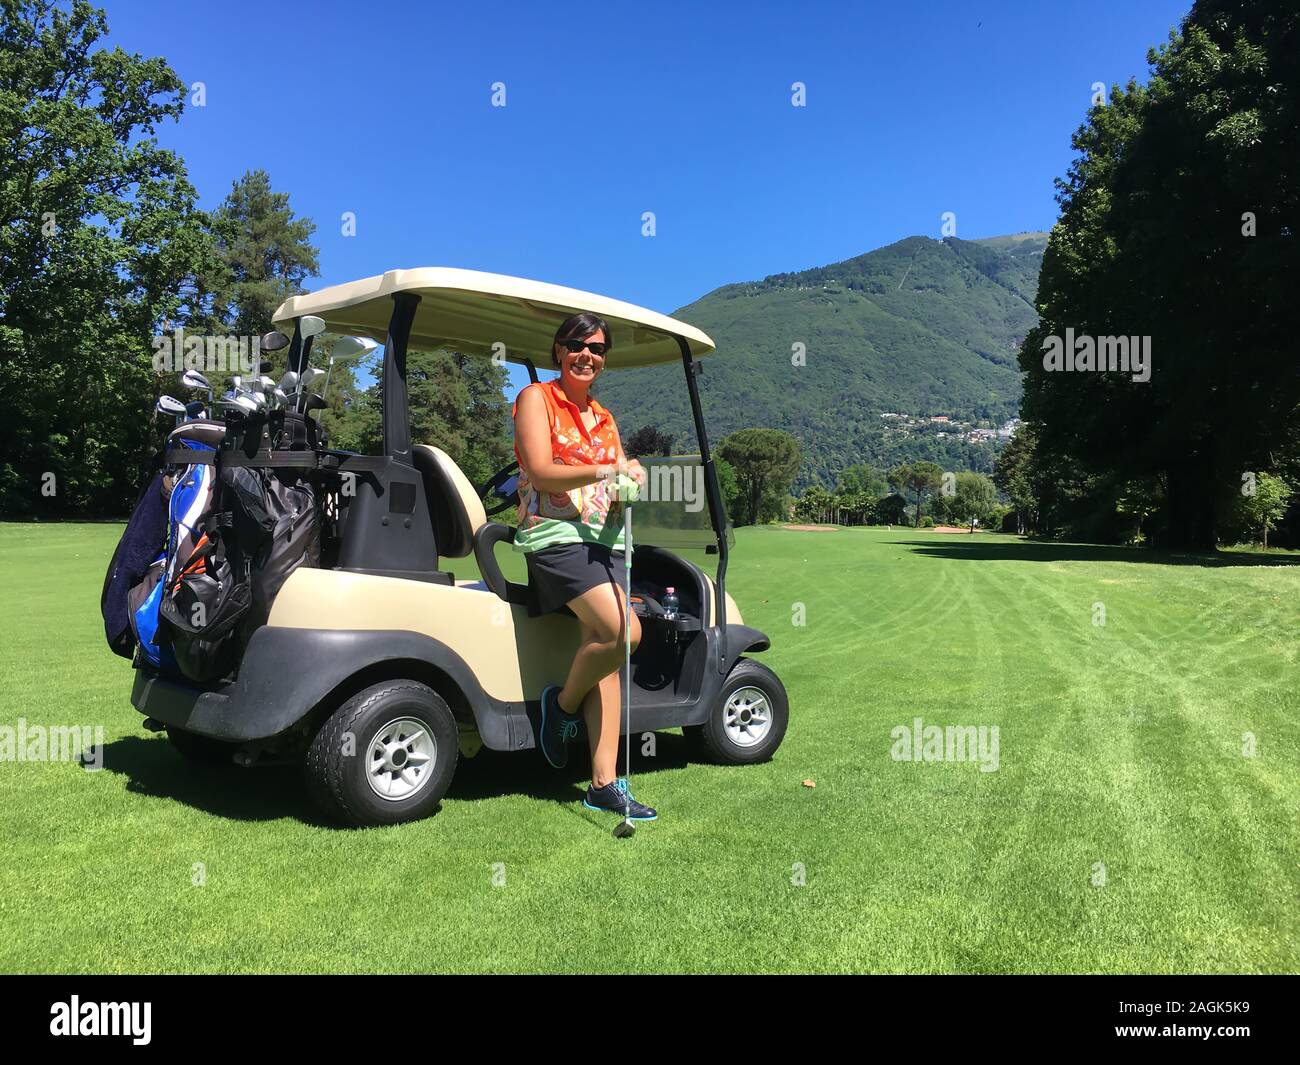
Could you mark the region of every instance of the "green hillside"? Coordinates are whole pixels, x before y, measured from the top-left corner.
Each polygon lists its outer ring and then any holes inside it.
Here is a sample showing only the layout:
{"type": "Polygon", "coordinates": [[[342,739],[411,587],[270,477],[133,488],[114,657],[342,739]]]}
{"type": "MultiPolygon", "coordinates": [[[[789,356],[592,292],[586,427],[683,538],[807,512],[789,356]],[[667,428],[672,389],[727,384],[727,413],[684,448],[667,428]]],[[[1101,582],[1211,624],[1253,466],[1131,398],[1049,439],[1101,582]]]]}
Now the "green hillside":
{"type": "MultiPolygon", "coordinates": [[[[1016,345],[1037,320],[1032,304],[1047,234],[1031,233],[972,241],[914,237],[836,264],[722,287],[674,313],[712,335],[719,352],[705,359],[700,392],[713,438],[743,427],[781,427],[800,439],[806,455],[797,488],[818,480],[830,486],[838,469],[860,460],[886,467],[909,459],[930,458],[950,468],[991,469],[995,446],[919,434],[887,433],[881,412],[999,423],[1017,414],[1021,375],[1015,360],[1016,345]],[[806,365],[792,366],[792,344],[806,345],[806,365]]],[[[635,369],[603,379],[598,394],[616,413],[625,431],[655,423],[683,441],[694,441],[680,367],[635,369]]]]}

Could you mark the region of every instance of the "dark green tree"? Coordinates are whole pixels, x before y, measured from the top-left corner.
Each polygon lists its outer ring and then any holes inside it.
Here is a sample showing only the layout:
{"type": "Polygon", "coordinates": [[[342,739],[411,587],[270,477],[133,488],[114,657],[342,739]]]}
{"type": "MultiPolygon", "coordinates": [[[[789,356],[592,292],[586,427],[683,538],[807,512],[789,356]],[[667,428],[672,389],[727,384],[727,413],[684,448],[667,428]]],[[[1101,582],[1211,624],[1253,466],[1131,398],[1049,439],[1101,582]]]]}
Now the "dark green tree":
{"type": "Polygon", "coordinates": [[[1150,53],[1150,84],[1115,87],[1106,105],[1094,107],[1073,141],[1079,155],[1058,187],[1062,212],[1045,253],[1037,300],[1042,322],[1026,339],[1019,357],[1026,376],[1023,414],[1037,432],[1038,462],[1077,462],[1090,477],[1094,500],[1112,498],[1134,479],[1151,479],[1163,489],[1163,507],[1150,521],[1154,541],[1174,548],[1213,549],[1217,528],[1244,471],[1273,468],[1281,443],[1293,438],[1300,413],[1300,376],[1294,367],[1294,339],[1300,326],[1300,245],[1295,237],[1300,220],[1300,9],[1289,0],[1199,0],[1166,45],[1150,53]],[[1068,329],[1094,337],[1150,338],[1150,379],[1139,372],[1053,371],[1044,366],[1044,342],[1068,329]]]}
{"type": "Polygon", "coordinates": [[[107,19],[84,0],[57,6],[47,0],[5,0],[0,7],[0,398],[6,413],[0,425],[0,511],[52,513],[120,513],[134,500],[147,457],[160,441],[152,410],[162,383],[152,367],[152,339],[193,293],[192,276],[209,263],[210,241],[181,160],[156,144],[156,129],[182,114],[185,86],[165,61],[106,47],[107,19]]]}
{"type": "MultiPolygon", "coordinates": [[[[508,377],[504,367],[486,358],[445,351],[431,352],[410,351],[407,364],[408,403],[412,443],[434,445],[447,452],[477,489],[513,457],[513,441],[504,389],[508,377]]],[[[377,376],[370,388],[353,396],[347,409],[331,418],[332,442],[337,447],[375,455],[382,449],[381,356],[377,353],[368,369],[377,376]]]]}
{"type": "Polygon", "coordinates": [[[284,300],[303,291],[303,283],[319,272],[318,249],[309,241],[316,228],[311,219],[295,217],[287,193],[273,192],[269,175],[261,169],[244,173],[212,216],[211,227],[218,258],[216,265],[199,278],[204,300],[207,331],[255,337],[271,328],[271,316],[284,300]]]}
{"type": "Polygon", "coordinates": [[[911,492],[915,501],[914,525],[919,527],[926,496],[939,488],[942,482],[943,469],[934,462],[922,461],[897,467],[888,474],[889,485],[902,493],[911,492]]]}
{"type": "Polygon", "coordinates": [[[795,438],[778,429],[741,429],[724,438],[717,451],[733,468],[745,500],[745,519],[747,524],[757,524],[764,509],[773,517],[783,516],[785,499],[801,461],[800,445],[795,438]]]}

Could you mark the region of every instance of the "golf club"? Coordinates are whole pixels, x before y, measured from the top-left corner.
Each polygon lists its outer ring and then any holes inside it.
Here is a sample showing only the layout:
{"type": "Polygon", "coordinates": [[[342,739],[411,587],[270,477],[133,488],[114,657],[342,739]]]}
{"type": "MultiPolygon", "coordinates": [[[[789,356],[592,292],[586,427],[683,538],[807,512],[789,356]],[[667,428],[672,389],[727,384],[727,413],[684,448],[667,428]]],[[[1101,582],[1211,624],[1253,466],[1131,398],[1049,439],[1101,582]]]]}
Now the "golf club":
{"type": "Polygon", "coordinates": [[[187,416],[186,404],[169,395],[161,395],[157,401],[155,409],[160,413],[172,415],[176,420],[176,425],[187,416]]]}
{"type": "Polygon", "coordinates": [[[188,370],[181,377],[181,383],[185,388],[193,390],[202,390],[207,392],[209,407],[213,402],[213,389],[211,384],[204,374],[196,370],[188,370]]]}
{"type": "Polygon", "coordinates": [[[290,338],[283,333],[277,330],[273,330],[262,335],[259,342],[260,349],[264,351],[279,351],[286,347],[290,344],[290,338]]]}
{"type": "Polygon", "coordinates": [[[230,411],[236,411],[242,414],[253,413],[258,409],[256,403],[245,396],[239,396],[231,389],[218,401],[218,405],[230,411]]]}
{"type": "Polygon", "coordinates": [[[309,367],[303,371],[299,384],[299,391],[300,395],[299,404],[299,410],[303,409],[301,405],[303,401],[301,397],[306,395],[311,385],[325,376],[325,372],[313,367],[309,367]]]}
{"type": "Polygon", "coordinates": [[[330,357],[322,394],[327,397],[329,381],[335,358],[348,359],[366,355],[379,347],[379,343],[368,337],[346,336],[338,338],[331,347],[330,357]]]}
{"type": "Polygon", "coordinates": [[[636,828],[629,815],[631,798],[630,786],[631,772],[630,683],[631,679],[630,656],[630,625],[632,614],[631,585],[632,555],[633,544],[632,537],[631,508],[626,497],[623,502],[625,591],[624,640],[625,655],[623,685],[626,738],[625,768],[627,787],[625,794],[625,817],[613,829],[614,838],[629,838],[635,834],[636,828]]]}
{"type": "Polygon", "coordinates": [[[275,401],[276,399],[275,393],[277,388],[276,382],[268,376],[263,375],[258,378],[257,383],[257,391],[266,397],[273,409],[276,405],[275,401]]]}

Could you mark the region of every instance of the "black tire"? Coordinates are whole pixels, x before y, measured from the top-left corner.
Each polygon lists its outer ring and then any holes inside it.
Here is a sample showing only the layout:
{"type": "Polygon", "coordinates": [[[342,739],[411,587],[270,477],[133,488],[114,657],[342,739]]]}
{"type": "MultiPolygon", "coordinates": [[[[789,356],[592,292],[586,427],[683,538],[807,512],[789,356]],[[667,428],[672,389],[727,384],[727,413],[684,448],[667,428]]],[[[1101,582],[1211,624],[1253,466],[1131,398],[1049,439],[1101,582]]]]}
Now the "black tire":
{"type": "Polygon", "coordinates": [[[710,760],[723,764],[737,765],[758,763],[770,759],[783,740],[788,725],[789,711],[788,697],[780,680],[769,668],[753,660],[741,657],[733,666],[714,705],[708,721],[701,725],[683,727],[683,731],[696,750],[710,760]],[[740,744],[733,738],[726,725],[728,703],[734,695],[746,688],[757,689],[765,696],[770,716],[770,724],[760,740],[750,745],[740,744]]]}
{"type": "MultiPolygon", "coordinates": [[[[458,726],[445,701],[428,686],[411,680],[394,680],[376,684],[355,695],[331,714],[313,738],[306,755],[305,771],[309,792],[327,814],[356,826],[388,825],[424,818],[433,812],[451,783],[458,756],[458,726]],[[414,721],[432,741],[432,754],[416,785],[409,784],[400,770],[373,773],[372,747],[380,731],[401,720],[414,721]],[[408,795],[392,798],[381,797],[370,782],[372,775],[379,784],[414,788],[408,795]]],[[[401,742],[401,729],[392,734],[401,742]]],[[[408,732],[405,744],[414,742],[408,732]]]]}
{"type": "Polygon", "coordinates": [[[183,757],[192,762],[209,765],[233,765],[233,757],[240,747],[238,743],[217,740],[190,732],[168,724],[166,730],[168,738],[172,745],[183,757]]]}

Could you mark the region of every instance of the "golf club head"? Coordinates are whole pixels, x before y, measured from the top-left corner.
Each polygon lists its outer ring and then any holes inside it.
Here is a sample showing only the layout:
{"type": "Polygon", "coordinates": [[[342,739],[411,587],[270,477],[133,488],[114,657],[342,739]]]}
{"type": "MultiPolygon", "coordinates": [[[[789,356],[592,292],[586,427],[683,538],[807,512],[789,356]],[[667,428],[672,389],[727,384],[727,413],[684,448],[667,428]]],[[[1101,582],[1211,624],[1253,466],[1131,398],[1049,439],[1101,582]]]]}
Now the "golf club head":
{"type": "Polygon", "coordinates": [[[286,347],[290,344],[290,338],[283,333],[277,330],[273,330],[262,335],[260,339],[260,348],[265,351],[279,351],[286,347]]]}
{"type": "Polygon", "coordinates": [[[231,387],[234,392],[239,393],[243,388],[243,378],[239,375],[232,375],[231,380],[231,387]]]}
{"type": "Polygon", "coordinates": [[[283,390],[286,394],[291,394],[297,391],[299,382],[299,374],[291,370],[286,372],[279,382],[279,388],[283,390]]]}
{"type": "Polygon", "coordinates": [[[272,390],[272,394],[279,406],[284,407],[288,405],[288,398],[284,390],[277,386],[272,390]]]}
{"type": "Polygon", "coordinates": [[[344,336],[337,339],[330,348],[331,358],[348,359],[367,354],[379,346],[377,342],[368,337],[344,336]]]}
{"type": "Polygon", "coordinates": [[[328,406],[324,399],[316,394],[307,394],[302,406],[303,413],[324,409],[328,406]]]}
{"type": "Polygon", "coordinates": [[[256,401],[252,399],[248,394],[237,396],[234,402],[237,407],[246,413],[256,413],[260,408],[256,401]]]}
{"type": "Polygon", "coordinates": [[[258,378],[256,384],[258,390],[264,393],[273,393],[277,387],[275,381],[268,376],[263,375],[258,378]]]}
{"type": "Polygon", "coordinates": [[[311,315],[306,315],[299,319],[299,329],[303,338],[312,337],[316,336],[324,332],[326,328],[326,323],[322,318],[311,315]]]}
{"type": "Polygon", "coordinates": [[[263,360],[259,363],[258,370],[259,374],[264,375],[269,374],[272,369],[272,362],[269,360],[263,360]]]}
{"type": "Polygon", "coordinates": [[[313,367],[308,367],[303,373],[301,377],[300,384],[301,389],[305,391],[312,386],[324,376],[324,371],[313,367]]]}
{"type": "Polygon", "coordinates": [[[636,830],[634,823],[626,819],[617,824],[614,828],[612,833],[615,838],[629,838],[633,836],[636,830]]]}
{"type": "Polygon", "coordinates": [[[204,403],[201,401],[195,401],[185,405],[185,411],[187,416],[191,418],[195,418],[203,416],[204,412],[204,403]]]}
{"type": "Polygon", "coordinates": [[[181,377],[181,382],[184,387],[188,389],[211,391],[211,385],[205,375],[196,370],[188,370],[181,377]]]}
{"type": "Polygon", "coordinates": [[[161,395],[157,401],[156,408],[157,412],[180,417],[186,416],[186,405],[170,395],[161,395]]]}

